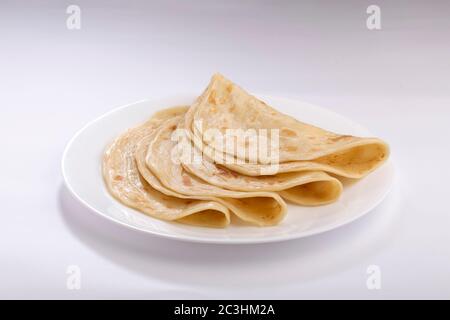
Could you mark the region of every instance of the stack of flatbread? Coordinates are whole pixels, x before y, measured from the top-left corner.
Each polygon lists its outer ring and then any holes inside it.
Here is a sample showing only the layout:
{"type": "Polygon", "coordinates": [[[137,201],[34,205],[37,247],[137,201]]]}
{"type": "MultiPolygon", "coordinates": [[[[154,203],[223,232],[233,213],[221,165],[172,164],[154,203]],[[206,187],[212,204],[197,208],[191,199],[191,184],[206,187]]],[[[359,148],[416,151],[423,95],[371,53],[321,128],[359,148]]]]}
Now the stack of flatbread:
{"type": "Polygon", "coordinates": [[[287,213],[286,201],[300,206],[313,206],[324,205],[337,201],[343,190],[341,178],[361,179],[376,169],[387,160],[389,153],[388,145],[378,138],[364,138],[337,134],[299,121],[274,109],[219,74],[215,74],[206,89],[190,106],[174,107],[160,111],[144,123],[123,133],[106,150],[103,160],[103,174],[108,189],[113,196],[124,204],[156,218],[207,227],[227,227],[233,219],[259,226],[270,226],[279,223],[287,213]]]}

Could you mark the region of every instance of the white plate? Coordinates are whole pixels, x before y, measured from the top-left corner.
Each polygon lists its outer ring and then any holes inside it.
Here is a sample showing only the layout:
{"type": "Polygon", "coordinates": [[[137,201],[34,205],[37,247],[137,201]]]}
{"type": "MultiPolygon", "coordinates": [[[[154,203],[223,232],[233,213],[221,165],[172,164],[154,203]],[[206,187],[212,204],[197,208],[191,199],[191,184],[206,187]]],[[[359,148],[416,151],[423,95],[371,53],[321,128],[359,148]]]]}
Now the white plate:
{"type": "MultiPolygon", "coordinates": [[[[144,121],[156,111],[169,106],[188,104],[193,101],[194,96],[175,96],[170,98],[154,101],[142,101],[116,109],[93,121],[80,130],[67,145],[62,160],[62,172],[67,187],[77,199],[90,209],[102,216],[124,226],[156,235],[179,240],[210,243],[220,243],[235,244],[273,242],[304,237],[330,230],[346,224],[366,214],[381,202],[389,191],[393,181],[393,165],[389,161],[366,178],[345,187],[341,198],[334,204],[318,207],[305,207],[289,205],[287,217],[279,225],[272,227],[230,226],[224,229],[214,229],[190,226],[158,220],[123,205],[110,196],[104,185],[101,173],[101,158],[106,145],[122,132],[144,121]]],[[[299,101],[279,98],[260,96],[264,101],[282,111],[304,121],[339,133],[366,136],[371,134],[359,125],[328,110],[299,101]]]]}

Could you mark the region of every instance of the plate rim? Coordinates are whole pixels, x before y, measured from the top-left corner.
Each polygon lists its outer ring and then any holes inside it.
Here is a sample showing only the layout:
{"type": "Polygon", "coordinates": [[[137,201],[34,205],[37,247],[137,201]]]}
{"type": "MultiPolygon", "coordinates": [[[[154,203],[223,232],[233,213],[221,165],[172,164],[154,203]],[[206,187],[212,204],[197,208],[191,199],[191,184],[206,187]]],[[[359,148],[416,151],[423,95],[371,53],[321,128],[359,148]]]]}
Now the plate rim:
{"type": "MultiPolygon", "coordinates": [[[[132,106],[143,103],[155,103],[160,100],[168,99],[187,96],[187,94],[178,94],[176,95],[168,95],[154,99],[141,99],[137,101],[116,107],[88,122],[75,132],[66,144],[62,154],[61,165],[61,170],[65,187],[73,198],[80,202],[85,208],[112,222],[130,229],[161,238],[194,243],[235,245],[242,244],[260,244],[281,242],[313,236],[340,228],[353,222],[368,214],[382,203],[393,188],[395,175],[395,166],[393,165],[392,156],[378,169],[385,167],[389,167],[391,173],[388,180],[386,188],[378,200],[364,210],[357,214],[336,224],[314,229],[308,232],[287,234],[270,237],[252,238],[242,239],[244,238],[204,238],[190,235],[162,232],[159,230],[148,230],[128,224],[102,212],[94,207],[81,197],[73,188],[69,182],[65,166],[68,154],[72,145],[81,134],[89,127],[114,113],[132,106]]],[[[331,110],[306,101],[295,98],[283,97],[272,95],[263,95],[257,94],[256,96],[268,99],[282,100],[307,104],[322,111],[328,113],[357,125],[369,134],[371,133],[367,128],[342,115],[331,110]]],[[[147,218],[152,219],[157,219],[150,216],[142,214],[147,218]]]]}

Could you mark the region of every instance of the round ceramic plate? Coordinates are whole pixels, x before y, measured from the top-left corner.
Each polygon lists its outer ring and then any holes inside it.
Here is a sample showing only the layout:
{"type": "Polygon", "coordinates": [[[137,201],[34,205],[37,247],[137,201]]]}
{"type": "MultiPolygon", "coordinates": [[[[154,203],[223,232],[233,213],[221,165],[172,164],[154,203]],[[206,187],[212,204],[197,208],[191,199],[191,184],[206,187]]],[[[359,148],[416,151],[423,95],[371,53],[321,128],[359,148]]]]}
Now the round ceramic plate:
{"type": "MultiPolygon", "coordinates": [[[[196,96],[176,96],[156,101],[143,101],[118,108],[93,121],[80,130],[67,145],[62,160],[62,172],[67,187],[76,198],[92,211],[123,226],[160,236],[179,240],[199,242],[235,244],[273,242],[303,237],[331,230],[355,220],[367,213],[380,203],[388,193],[393,181],[393,165],[390,161],[361,181],[344,183],[344,192],[338,201],[330,205],[315,207],[303,207],[289,204],[287,217],[278,225],[271,227],[257,227],[238,225],[232,225],[224,229],[216,229],[190,226],[173,222],[162,221],[148,216],[121,204],[110,195],[105,187],[101,172],[101,158],[106,146],[118,135],[128,129],[141,123],[151,116],[154,112],[167,107],[190,104],[196,96]]],[[[362,136],[371,136],[366,129],[347,119],[328,110],[300,101],[272,97],[260,96],[266,102],[281,111],[303,121],[338,133],[362,136]]]]}

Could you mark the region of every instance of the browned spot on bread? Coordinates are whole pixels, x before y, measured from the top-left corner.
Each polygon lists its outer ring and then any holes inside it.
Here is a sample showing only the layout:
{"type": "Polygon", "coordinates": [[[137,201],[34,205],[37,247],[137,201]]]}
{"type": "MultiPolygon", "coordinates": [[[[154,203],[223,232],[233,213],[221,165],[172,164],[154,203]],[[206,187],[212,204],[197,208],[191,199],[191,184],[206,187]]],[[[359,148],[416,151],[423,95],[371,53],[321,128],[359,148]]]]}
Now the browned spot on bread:
{"type": "Polygon", "coordinates": [[[347,138],[352,138],[352,136],[350,135],[344,135],[340,136],[333,136],[328,138],[328,140],[332,142],[336,142],[340,140],[349,139],[347,138]]]}
{"type": "Polygon", "coordinates": [[[218,170],[220,175],[224,176],[225,177],[236,177],[234,178],[238,177],[238,174],[236,172],[226,169],[225,169],[221,167],[217,167],[218,170]]]}
{"type": "Polygon", "coordinates": [[[218,173],[223,176],[229,176],[229,174],[228,170],[226,170],[222,168],[218,167],[217,170],[218,168],[218,173]]]}
{"type": "Polygon", "coordinates": [[[236,178],[237,176],[238,178],[238,173],[235,172],[230,170],[231,171],[229,171],[232,176],[236,178]]]}
{"type": "Polygon", "coordinates": [[[298,150],[298,147],[294,146],[287,146],[285,149],[285,151],[292,152],[294,152],[298,150]]]}
{"type": "Polygon", "coordinates": [[[290,129],[284,128],[281,130],[281,134],[282,136],[291,137],[295,137],[297,136],[296,132],[290,129]]]}
{"type": "Polygon", "coordinates": [[[120,175],[116,175],[114,178],[115,181],[121,181],[125,178],[124,177],[120,175]]]}
{"type": "Polygon", "coordinates": [[[209,96],[208,98],[208,102],[213,105],[217,104],[216,103],[216,95],[215,91],[212,91],[209,96]]]}
{"type": "Polygon", "coordinates": [[[190,178],[188,177],[190,176],[184,175],[183,174],[182,181],[185,186],[192,186],[192,182],[190,178]]]}

